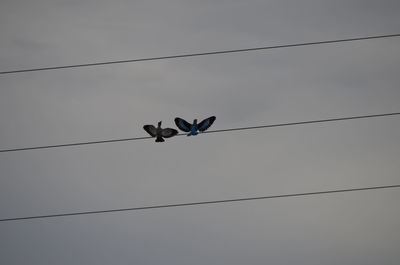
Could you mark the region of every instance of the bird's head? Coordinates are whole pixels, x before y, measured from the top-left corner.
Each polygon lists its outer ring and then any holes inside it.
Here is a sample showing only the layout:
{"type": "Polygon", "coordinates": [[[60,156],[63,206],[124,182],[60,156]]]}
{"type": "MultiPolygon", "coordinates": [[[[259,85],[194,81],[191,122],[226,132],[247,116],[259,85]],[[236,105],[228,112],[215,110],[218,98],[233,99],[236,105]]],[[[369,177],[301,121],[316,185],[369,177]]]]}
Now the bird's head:
{"type": "Polygon", "coordinates": [[[162,121],[159,121],[158,123],[158,127],[161,127],[162,121]]]}
{"type": "Polygon", "coordinates": [[[197,125],[197,119],[194,119],[193,124],[196,125],[197,125]]]}

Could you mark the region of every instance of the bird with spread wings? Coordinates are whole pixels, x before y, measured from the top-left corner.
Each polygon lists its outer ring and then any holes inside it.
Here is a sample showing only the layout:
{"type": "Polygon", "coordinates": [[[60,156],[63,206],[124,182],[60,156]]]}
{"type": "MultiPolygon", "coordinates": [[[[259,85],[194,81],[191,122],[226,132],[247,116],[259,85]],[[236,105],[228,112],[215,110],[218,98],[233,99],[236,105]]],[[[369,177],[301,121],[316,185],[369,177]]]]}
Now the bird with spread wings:
{"type": "Polygon", "coordinates": [[[144,125],[143,127],[145,131],[153,137],[157,137],[156,138],[155,142],[162,142],[166,141],[162,138],[169,138],[174,136],[178,134],[178,131],[174,129],[170,128],[161,128],[161,122],[162,121],[158,122],[158,127],[156,128],[155,126],[151,125],[144,125]]]}
{"type": "Polygon", "coordinates": [[[214,122],[216,119],[215,115],[205,119],[199,123],[197,123],[197,119],[194,119],[193,123],[191,124],[183,119],[178,117],[175,118],[175,123],[177,127],[181,130],[185,132],[188,132],[187,136],[197,135],[198,131],[203,132],[207,130],[214,122]]]}

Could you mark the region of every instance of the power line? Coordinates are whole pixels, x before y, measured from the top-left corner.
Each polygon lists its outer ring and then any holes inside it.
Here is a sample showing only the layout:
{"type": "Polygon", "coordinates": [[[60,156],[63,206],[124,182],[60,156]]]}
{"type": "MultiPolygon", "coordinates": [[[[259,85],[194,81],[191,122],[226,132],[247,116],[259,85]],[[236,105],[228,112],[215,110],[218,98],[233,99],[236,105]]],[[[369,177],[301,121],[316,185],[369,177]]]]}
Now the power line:
{"type": "MultiPolygon", "coordinates": [[[[305,121],[286,123],[282,123],[265,125],[235,128],[224,129],[207,131],[202,133],[213,133],[233,131],[250,130],[267,128],[300,125],[329,122],[360,119],[400,115],[400,112],[395,112],[393,113],[387,113],[370,115],[356,116],[326,119],[305,121]]],[[[115,139],[95,141],[82,142],[51,145],[31,147],[26,147],[11,149],[6,149],[0,150],[0,153],[31,150],[46,149],[64,147],[78,146],[87,145],[120,142],[150,139],[154,137],[145,137],[125,138],[119,139],[115,139]]],[[[176,135],[178,136],[187,135],[184,133],[176,135]]]]}
{"type": "Polygon", "coordinates": [[[265,125],[246,127],[236,128],[224,129],[202,132],[205,133],[211,133],[224,132],[231,131],[248,130],[259,129],[277,127],[289,126],[300,125],[310,124],[317,123],[333,122],[338,121],[352,120],[359,119],[364,119],[369,118],[380,117],[391,116],[400,115],[400,112],[395,112],[395,113],[373,114],[374,115],[352,116],[348,117],[334,118],[318,120],[302,121],[298,122],[284,123],[265,125]]]}
{"type": "Polygon", "coordinates": [[[28,147],[19,148],[11,149],[6,149],[0,150],[0,153],[5,152],[11,152],[28,150],[47,149],[54,148],[67,147],[76,146],[89,145],[107,143],[121,142],[130,141],[141,140],[153,138],[154,137],[148,136],[145,137],[139,137],[129,138],[117,139],[105,140],[95,141],[85,142],[69,143],[65,144],[49,145],[44,146],[28,147]]]}
{"type": "Polygon", "coordinates": [[[192,53],[173,55],[154,57],[143,58],[123,60],[119,60],[111,61],[90,63],[69,65],[34,68],[16,70],[2,71],[1,70],[0,75],[9,74],[28,72],[44,71],[51,70],[55,70],[71,68],[89,67],[105,65],[139,62],[172,59],[201,56],[234,53],[256,51],[265,50],[286,48],[295,47],[316,45],[355,41],[386,38],[399,37],[400,33],[397,34],[381,35],[360,37],[322,41],[288,44],[270,46],[247,48],[241,49],[225,50],[206,52],[196,53],[192,53]]]}
{"type": "Polygon", "coordinates": [[[0,219],[0,222],[15,221],[34,219],[40,219],[71,216],[97,214],[110,213],[132,211],[147,210],[165,208],[181,207],[214,204],[229,203],[245,201],[263,200],[290,197],[297,197],[319,195],[325,194],[340,193],[360,191],[373,190],[385,189],[394,188],[400,188],[400,185],[387,185],[385,186],[379,186],[356,188],[333,190],[320,191],[312,192],[298,193],[275,195],[256,197],[251,197],[230,199],[206,201],[183,203],[158,205],[138,207],[128,208],[112,209],[108,210],[88,211],[67,213],[55,214],[41,215],[21,217],[9,218],[0,219]]]}

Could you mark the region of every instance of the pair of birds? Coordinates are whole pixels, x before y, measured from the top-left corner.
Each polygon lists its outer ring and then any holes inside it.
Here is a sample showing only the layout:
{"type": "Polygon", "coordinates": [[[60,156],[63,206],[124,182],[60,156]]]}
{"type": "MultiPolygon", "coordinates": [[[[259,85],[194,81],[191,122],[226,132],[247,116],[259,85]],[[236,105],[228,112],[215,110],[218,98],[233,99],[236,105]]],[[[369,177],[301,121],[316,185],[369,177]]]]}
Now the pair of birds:
{"type": "MultiPolygon", "coordinates": [[[[198,131],[203,132],[205,131],[212,125],[216,118],[215,116],[212,116],[206,119],[197,124],[197,119],[194,119],[193,123],[191,124],[183,119],[178,117],[174,120],[177,127],[184,132],[188,132],[187,136],[196,135],[198,134],[198,131]]],[[[178,134],[177,130],[170,128],[161,128],[161,121],[160,121],[157,128],[152,125],[143,125],[144,130],[148,133],[153,137],[156,137],[156,142],[162,142],[166,141],[162,138],[169,138],[174,136],[178,134]]]]}

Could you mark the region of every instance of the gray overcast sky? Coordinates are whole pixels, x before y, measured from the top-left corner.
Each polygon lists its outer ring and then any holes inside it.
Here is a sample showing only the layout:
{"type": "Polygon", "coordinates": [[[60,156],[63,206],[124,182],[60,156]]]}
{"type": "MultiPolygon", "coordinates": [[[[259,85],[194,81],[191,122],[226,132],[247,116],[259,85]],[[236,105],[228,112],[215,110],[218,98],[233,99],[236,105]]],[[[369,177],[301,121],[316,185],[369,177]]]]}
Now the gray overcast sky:
{"type": "MultiPolygon", "coordinates": [[[[356,42],[203,57],[6,75],[0,76],[0,149],[75,142],[146,136],[142,126],[162,120],[164,126],[173,126],[173,117],[180,116],[188,120],[216,115],[215,129],[400,111],[400,38],[356,42]]],[[[0,218],[210,200],[392,184],[400,184],[400,118],[388,117],[342,122],[172,138],[160,145],[151,140],[0,154],[0,218]]],[[[186,264],[301,264],[400,264],[400,192],[394,189],[332,195],[98,215],[0,223],[0,264],[186,264]]],[[[136,58],[354,37],[398,33],[400,29],[400,2],[393,0],[326,0],[222,1],[34,0],[2,0],[0,4],[0,71],[7,70],[136,58]]]]}

